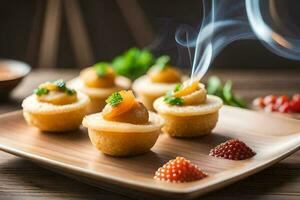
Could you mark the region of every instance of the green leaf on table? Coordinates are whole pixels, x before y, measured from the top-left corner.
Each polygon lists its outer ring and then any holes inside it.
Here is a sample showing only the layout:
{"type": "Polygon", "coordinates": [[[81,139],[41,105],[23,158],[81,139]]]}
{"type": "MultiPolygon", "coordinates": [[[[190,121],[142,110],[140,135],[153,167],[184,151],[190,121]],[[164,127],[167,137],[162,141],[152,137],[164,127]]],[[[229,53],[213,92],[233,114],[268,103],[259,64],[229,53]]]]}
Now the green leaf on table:
{"type": "Polygon", "coordinates": [[[230,80],[226,82],[223,89],[223,94],[225,102],[229,105],[237,107],[246,108],[247,106],[246,102],[245,102],[240,98],[236,97],[233,93],[232,89],[233,85],[231,80],[230,80]]]}
{"type": "Polygon", "coordinates": [[[223,95],[225,99],[229,104],[232,103],[232,95],[233,97],[232,92],[232,82],[233,81],[230,80],[226,81],[226,82],[223,88],[223,95]]]}
{"type": "Polygon", "coordinates": [[[208,94],[213,94],[222,93],[222,84],[220,79],[216,76],[211,76],[208,80],[207,86],[207,90],[208,94]]]}
{"type": "Polygon", "coordinates": [[[210,94],[215,95],[219,97],[223,100],[225,104],[233,106],[238,107],[246,108],[247,106],[246,102],[245,102],[240,98],[235,96],[235,95],[233,92],[233,82],[230,80],[227,81],[223,87],[221,80],[216,76],[212,76],[208,79],[207,86],[207,90],[208,94],[210,94]]]}
{"type": "Polygon", "coordinates": [[[237,107],[246,108],[247,108],[247,103],[242,99],[236,96],[233,96],[232,101],[237,105],[239,106],[237,107]]]}

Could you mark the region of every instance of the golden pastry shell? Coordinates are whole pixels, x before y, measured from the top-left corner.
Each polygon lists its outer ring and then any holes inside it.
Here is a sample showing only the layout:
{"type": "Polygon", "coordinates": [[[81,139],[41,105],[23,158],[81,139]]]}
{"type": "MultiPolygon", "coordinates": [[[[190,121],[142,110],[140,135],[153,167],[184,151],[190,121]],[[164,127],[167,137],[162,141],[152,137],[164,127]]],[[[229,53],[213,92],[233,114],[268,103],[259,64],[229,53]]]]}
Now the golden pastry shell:
{"type": "Polygon", "coordinates": [[[149,111],[149,123],[147,124],[134,124],[119,122],[104,120],[101,113],[92,114],[87,116],[83,119],[83,126],[89,128],[94,129],[99,131],[116,132],[146,132],[151,132],[156,131],[162,127],[164,123],[164,122],[163,118],[158,115],[154,113],[149,111]]]}
{"type": "MultiPolygon", "coordinates": [[[[177,83],[172,84],[168,83],[153,83],[147,75],[145,75],[135,80],[132,86],[133,90],[138,93],[155,96],[160,96],[164,94],[175,87],[177,83]]],[[[182,81],[186,80],[186,78],[184,75],[182,78],[182,81]]]]}
{"type": "Polygon", "coordinates": [[[114,92],[124,89],[129,89],[131,85],[131,81],[127,78],[122,76],[117,76],[115,79],[115,86],[107,88],[94,88],[85,86],[84,83],[80,77],[77,77],[69,81],[67,84],[70,87],[78,90],[86,94],[91,97],[94,97],[105,98],[112,94],[114,92]]]}
{"type": "Polygon", "coordinates": [[[27,97],[26,97],[22,103],[23,110],[31,113],[44,114],[52,114],[68,112],[76,110],[87,106],[89,102],[89,97],[79,92],[78,91],[77,96],[78,100],[75,102],[71,104],[61,105],[56,105],[44,102],[42,102],[38,101],[37,96],[34,94],[27,97]]]}
{"type": "Polygon", "coordinates": [[[168,104],[163,101],[164,97],[159,97],[161,98],[156,99],[153,105],[156,111],[160,113],[178,116],[189,116],[202,115],[212,113],[217,111],[222,107],[223,103],[222,99],[216,96],[212,95],[207,95],[206,101],[202,104],[196,105],[181,106],[171,105],[168,104]]]}

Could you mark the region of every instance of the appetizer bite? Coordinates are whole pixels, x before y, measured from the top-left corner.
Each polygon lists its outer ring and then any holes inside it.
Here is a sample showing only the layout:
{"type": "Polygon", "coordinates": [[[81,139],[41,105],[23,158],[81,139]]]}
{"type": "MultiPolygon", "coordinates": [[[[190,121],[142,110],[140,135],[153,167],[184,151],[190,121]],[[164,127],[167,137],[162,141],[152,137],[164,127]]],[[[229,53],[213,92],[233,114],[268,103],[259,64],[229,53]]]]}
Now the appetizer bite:
{"type": "Polygon", "coordinates": [[[183,84],[179,84],[172,90],[168,92],[165,96],[155,100],[154,105],[155,110],[165,119],[165,124],[162,130],[167,133],[171,136],[176,137],[193,137],[207,134],[211,133],[211,130],[215,127],[218,120],[218,111],[222,106],[222,100],[218,97],[211,95],[207,95],[204,86],[197,81],[192,82],[190,81],[183,84]]]}
{"type": "Polygon", "coordinates": [[[89,102],[89,98],[85,95],[81,93],[78,93],[73,89],[68,88],[63,80],[59,80],[52,82],[46,82],[42,84],[36,89],[34,90],[34,94],[24,99],[22,104],[24,117],[28,124],[32,125],[36,127],[42,131],[57,132],[62,132],[76,129],[81,125],[82,120],[86,113],[86,109],[89,102]]]}
{"type": "Polygon", "coordinates": [[[105,105],[105,99],[112,93],[124,89],[129,89],[131,84],[130,80],[122,76],[117,76],[112,68],[109,63],[101,62],[97,63],[91,67],[86,68],[81,71],[80,76],[70,81],[68,85],[89,96],[90,100],[90,104],[88,106],[88,113],[93,113],[101,111],[105,105]]]}
{"type": "Polygon", "coordinates": [[[163,124],[163,119],[156,114],[147,110],[143,104],[137,101],[132,91],[127,91],[123,90],[119,92],[115,92],[106,99],[107,104],[102,111],[103,112],[86,116],[83,121],[83,125],[88,128],[89,136],[93,145],[103,153],[113,156],[131,156],[148,152],[155,143],[160,133],[160,130],[163,124]]]}
{"type": "Polygon", "coordinates": [[[137,93],[138,97],[144,104],[149,110],[153,110],[153,103],[155,99],[164,95],[167,91],[171,89],[178,83],[182,83],[182,75],[180,71],[174,67],[169,64],[170,58],[167,56],[162,56],[157,59],[155,64],[150,68],[147,74],[141,77],[134,81],[133,86],[133,90],[137,93]]]}
{"type": "Polygon", "coordinates": [[[207,177],[207,174],[200,170],[197,166],[193,164],[188,160],[183,157],[175,157],[177,158],[169,161],[157,170],[154,177],[155,180],[163,181],[175,183],[189,182],[199,180],[204,178],[207,177]]]}

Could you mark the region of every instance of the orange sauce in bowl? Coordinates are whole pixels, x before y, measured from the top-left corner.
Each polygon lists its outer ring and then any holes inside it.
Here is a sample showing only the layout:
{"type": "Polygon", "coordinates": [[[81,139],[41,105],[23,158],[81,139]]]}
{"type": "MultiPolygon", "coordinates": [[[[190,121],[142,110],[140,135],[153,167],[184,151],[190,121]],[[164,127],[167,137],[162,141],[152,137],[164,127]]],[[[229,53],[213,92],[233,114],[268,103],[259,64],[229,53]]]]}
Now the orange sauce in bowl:
{"type": "Polygon", "coordinates": [[[8,67],[2,66],[0,66],[0,81],[9,80],[14,79],[20,76],[20,74],[8,67]]]}

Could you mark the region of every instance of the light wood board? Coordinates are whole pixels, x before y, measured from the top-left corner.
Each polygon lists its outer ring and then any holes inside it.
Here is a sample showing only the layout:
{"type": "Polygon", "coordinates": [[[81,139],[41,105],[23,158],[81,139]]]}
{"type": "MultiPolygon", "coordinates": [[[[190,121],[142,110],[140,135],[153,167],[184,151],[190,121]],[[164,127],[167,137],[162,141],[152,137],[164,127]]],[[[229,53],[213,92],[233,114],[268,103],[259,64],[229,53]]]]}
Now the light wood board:
{"type": "Polygon", "coordinates": [[[21,111],[2,115],[0,119],[0,149],[36,162],[42,165],[68,175],[100,187],[129,195],[137,191],[148,194],[181,198],[192,198],[224,186],[253,174],[279,161],[299,149],[300,141],[300,121],[279,116],[274,116],[241,109],[224,106],[221,111],[219,123],[211,135],[195,139],[175,139],[162,134],[151,152],[140,156],[128,158],[115,158],[104,155],[93,148],[84,129],[74,132],[60,134],[42,133],[33,127],[28,126],[23,119],[21,111]],[[208,173],[209,177],[199,181],[188,183],[179,184],[160,182],[152,179],[156,169],[175,156],[183,156],[195,163],[204,171],[208,173]],[[208,156],[209,150],[218,144],[232,138],[241,139],[257,152],[256,156],[251,159],[242,161],[234,161],[216,158],[208,156]]]}

